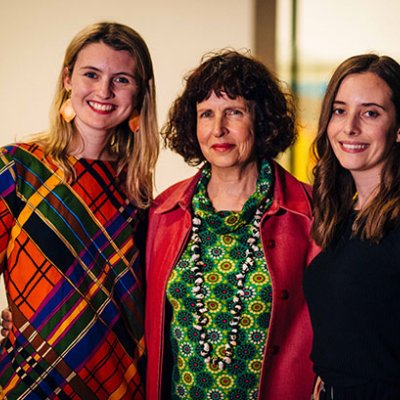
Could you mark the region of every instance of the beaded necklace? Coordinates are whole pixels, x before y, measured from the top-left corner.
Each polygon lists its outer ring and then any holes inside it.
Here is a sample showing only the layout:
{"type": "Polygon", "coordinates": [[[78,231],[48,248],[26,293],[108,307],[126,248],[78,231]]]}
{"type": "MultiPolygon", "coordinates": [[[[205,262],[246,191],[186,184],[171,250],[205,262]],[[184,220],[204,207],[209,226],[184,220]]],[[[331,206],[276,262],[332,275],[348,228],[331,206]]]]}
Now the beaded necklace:
{"type": "Polygon", "coordinates": [[[202,219],[198,213],[194,213],[192,220],[191,251],[192,252],[191,259],[194,265],[191,269],[195,276],[194,286],[192,290],[196,303],[194,313],[195,323],[194,328],[199,331],[199,343],[201,347],[200,354],[208,364],[217,365],[220,370],[224,369],[228,365],[232,363],[233,351],[237,344],[238,334],[238,329],[243,309],[243,298],[245,294],[243,289],[246,276],[249,270],[254,264],[254,253],[260,250],[257,245],[260,235],[260,222],[265,210],[269,205],[271,200],[267,199],[266,201],[262,201],[258,207],[253,217],[250,236],[247,240],[248,247],[245,252],[245,256],[239,272],[235,276],[236,280],[237,292],[233,299],[233,307],[230,311],[232,318],[230,325],[230,331],[228,335],[228,342],[225,346],[224,356],[222,358],[217,356],[211,356],[211,352],[212,348],[210,344],[206,328],[209,318],[207,317],[208,309],[204,302],[203,283],[204,283],[203,270],[206,266],[204,262],[201,258],[201,249],[202,241],[199,232],[202,223],[202,219]]]}

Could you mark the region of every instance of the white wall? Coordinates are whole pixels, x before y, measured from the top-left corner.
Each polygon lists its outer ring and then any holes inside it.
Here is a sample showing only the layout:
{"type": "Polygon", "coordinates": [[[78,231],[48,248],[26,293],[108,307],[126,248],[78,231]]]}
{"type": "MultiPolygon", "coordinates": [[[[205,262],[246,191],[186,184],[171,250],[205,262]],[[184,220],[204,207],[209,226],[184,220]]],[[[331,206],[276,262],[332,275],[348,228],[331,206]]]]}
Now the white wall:
{"type": "MultiPolygon", "coordinates": [[[[164,121],[169,106],[181,88],[183,75],[199,64],[201,54],[224,47],[251,48],[252,38],[253,0],[111,0],[70,0],[66,1],[52,0],[20,0],[10,1],[0,0],[0,22],[0,146],[21,139],[26,135],[46,129],[48,118],[48,109],[53,96],[55,84],[61,65],[66,46],[75,34],[88,24],[102,20],[113,20],[132,26],[145,38],[151,52],[155,69],[160,124],[164,121]]],[[[159,161],[156,176],[156,188],[158,192],[175,182],[193,174],[194,170],[186,166],[180,158],[167,151],[163,151],[159,161]]],[[[0,310],[6,305],[4,294],[0,289],[0,310]]]]}

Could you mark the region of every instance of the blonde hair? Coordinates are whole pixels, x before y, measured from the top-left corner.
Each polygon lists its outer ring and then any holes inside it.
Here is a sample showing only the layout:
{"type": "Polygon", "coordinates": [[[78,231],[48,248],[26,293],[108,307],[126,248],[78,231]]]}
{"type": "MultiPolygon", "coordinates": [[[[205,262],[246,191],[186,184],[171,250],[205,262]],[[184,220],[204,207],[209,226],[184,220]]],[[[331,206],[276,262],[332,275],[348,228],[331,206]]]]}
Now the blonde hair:
{"type": "Polygon", "coordinates": [[[65,70],[72,74],[79,52],[89,44],[101,42],[118,51],[124,50],[129,52],[135,60],[137,65],[136,77],[139,87],[139,92],[137,100],[137,109],[140,114],[139,133],[131,133],[127,120],[115,127],[106,144],[107,151],[118,161],[118,175],[126,174],[125,183],[125,189],[128,196],[135,205],[142,208],[148,207],[152,200],[153,180],[154,170],[159,151],[159,136],[156,113],[156,99],[153,67],[149,51],[146,44],[140,35],[128,26],[112,22],[100,22],[89,26],[78,33],[67,47],[61,71],[59,75],[54,98],[50,111],[50,126],[49,131],[35,138],[44,146],[46,153],[50,154],[64,172],[68,180],[72,180],[74,176],[74,171],[68,160],[69,145],[77,134],[72,123],[66,123],[60,114],[60,108],[70,95],[64,87],[65,70]]]}

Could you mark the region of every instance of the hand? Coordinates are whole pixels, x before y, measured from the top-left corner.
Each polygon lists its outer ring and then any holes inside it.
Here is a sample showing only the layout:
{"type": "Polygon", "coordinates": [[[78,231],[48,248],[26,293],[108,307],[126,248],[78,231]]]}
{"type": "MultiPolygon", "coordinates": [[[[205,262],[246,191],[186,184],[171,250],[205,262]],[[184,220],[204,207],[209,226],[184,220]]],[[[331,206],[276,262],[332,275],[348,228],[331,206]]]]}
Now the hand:
{"type": "Polygon", "coordinates": [[[315,383],[314,388],[313,394],[311,398],[313,400],[319,400],[321,391],[325,391],[324,388],[324,384],[320,377],[318,376],[315,383]]]}
{"type": "Polygon", "coordinates": [[[10,310],[8,309],[4,309],[1,313],[1,326],[2,328],[0,332],[3,337],[7,337],[9,335],[10,331],[12,328],[12,315],[10,310]]]}

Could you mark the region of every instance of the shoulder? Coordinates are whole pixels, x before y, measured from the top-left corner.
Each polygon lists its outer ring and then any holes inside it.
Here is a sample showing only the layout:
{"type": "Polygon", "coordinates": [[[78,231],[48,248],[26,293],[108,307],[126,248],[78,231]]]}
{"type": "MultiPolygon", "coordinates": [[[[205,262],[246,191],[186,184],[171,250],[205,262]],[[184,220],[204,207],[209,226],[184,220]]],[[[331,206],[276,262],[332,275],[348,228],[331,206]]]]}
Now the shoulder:
{"type": "Polygon", "coordinates": [[[274,200],[277,206],[287,209],[287,210],[303,214],[309,218],[312,218],[312,199],[311,195],[312,189],[311,185],[300,181],[276,162],[274,162],[275,175],[274,196],[274,200]]]}
{"type": "Polygon", "coordinates": [[[34,155],[37,157],[42,158],[44,155],[44,151],[42,147],[35,143],[31,142],[22,142],[20,143],[15,143],[3,146],[0,149],[1,154],[7,156],[11,158],[22,158],[26,155],[34,155]]]}
{"type": "Polygon", "coordinates": [[[162,213],[167,212],[179,206],[186,208],[190,206],[194,191],[196,185],[200,175],[200,171],[193,176],[189,178],[174,184],[165,190],[159,195],[155,199],[151,208],[151,212],[162,213]]]}

